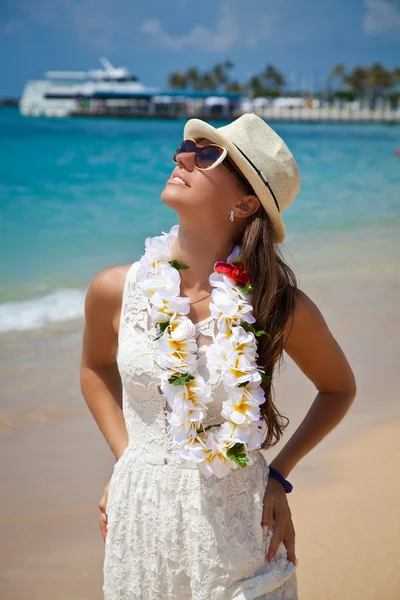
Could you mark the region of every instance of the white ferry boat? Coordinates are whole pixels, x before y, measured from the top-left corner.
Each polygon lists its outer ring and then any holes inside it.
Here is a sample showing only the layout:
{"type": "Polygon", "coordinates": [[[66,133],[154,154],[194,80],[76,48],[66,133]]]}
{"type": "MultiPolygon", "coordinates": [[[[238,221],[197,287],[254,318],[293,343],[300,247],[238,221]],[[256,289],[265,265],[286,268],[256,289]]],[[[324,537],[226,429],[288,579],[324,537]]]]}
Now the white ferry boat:
{"type": "Polygon", "coordinates": [[[128,102],[132,107],[132,102],[139,105],[143,102],[147,103],[160,89],[144,86],[135,75],[131,75],[125,67],[114,67],[107,58],[102,57],[100,61],[104,69],[94,69],[87,72],[75,71],[49,71],[45,73],[46,80],[28,81],[25,86],[19,104],[21,114],[25,116],[36,116],[63,117],[82,112],[107,112],[110,106],[117,110],[123,108],[128,102]]]}

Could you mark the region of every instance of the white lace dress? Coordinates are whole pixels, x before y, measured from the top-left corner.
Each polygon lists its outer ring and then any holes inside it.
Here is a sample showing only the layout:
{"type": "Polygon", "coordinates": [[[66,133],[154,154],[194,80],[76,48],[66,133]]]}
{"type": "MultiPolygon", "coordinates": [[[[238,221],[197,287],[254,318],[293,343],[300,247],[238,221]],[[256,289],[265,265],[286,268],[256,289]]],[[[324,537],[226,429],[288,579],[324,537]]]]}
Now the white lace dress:
{"type": "MultiPolygon", "coordinates": [[[[268,479],[269,467],[260,450],[252,451],[255,464],[234,470],[220,480],[214,474],[209,478],[201,474],[196,465],[188,461],[178,465],[174,457],[176,448],[166,417],[170,408],[159,388],[156,376],[160,368],[154,360],[157,341],[152,340],[157,334],[150,318],[150,303],[135,286],[137,260],[129,269],[124,286],[117,359],[123,385],[123,410],[130,442],[114,467],[110,483],[107,503],[108,527],[105,546],[103,592],[106,600],[298,600],[296,567],[287,558],[286,548],[282,542],[272,561],[268,562],[266,556],[275,526],[265,535],[261,525],[264,494],[268,479]]],[[[199,351],[198,371],[212,386],[214,402],[210,406],[205,424],[218,421],[226,394],[219,374],[210,362],[208,349],[216,333],[215,321],[210,317],[197,324],[199,351]]]]}

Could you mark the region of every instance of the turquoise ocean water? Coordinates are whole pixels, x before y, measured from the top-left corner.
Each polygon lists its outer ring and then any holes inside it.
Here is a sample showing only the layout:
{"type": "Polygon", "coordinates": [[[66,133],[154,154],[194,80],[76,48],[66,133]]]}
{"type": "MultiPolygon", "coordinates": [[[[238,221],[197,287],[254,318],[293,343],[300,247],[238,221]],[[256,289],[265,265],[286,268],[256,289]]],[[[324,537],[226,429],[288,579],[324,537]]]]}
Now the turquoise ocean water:
{"type": "MultiPolygon", "coordinates": [[[[145,237],[167,231],[176,221],[176,214],[161,203],[160,194],[173,168],[172,155],[182,138],[185,121],[23,118],[16,109],[2,108],[0,116],[0,332],[35,328],[52,321],[67,320],[82,315],[84,297],[88,284],[97,271],[107,266],[137,260],[143,252],[145,237]]],[[[394,156],[394,149],[400,146],[400,127],[391,125],[345,124],[270,123],[272,127],[283,137],[297,160],[302,178],[300,194],[283,215],[288,234],[284,244],[296,240],[311,246],[327,235],[362,234],[363,229],[374,227],[398,230],[400,222],[400,157],[394,156]]]]}

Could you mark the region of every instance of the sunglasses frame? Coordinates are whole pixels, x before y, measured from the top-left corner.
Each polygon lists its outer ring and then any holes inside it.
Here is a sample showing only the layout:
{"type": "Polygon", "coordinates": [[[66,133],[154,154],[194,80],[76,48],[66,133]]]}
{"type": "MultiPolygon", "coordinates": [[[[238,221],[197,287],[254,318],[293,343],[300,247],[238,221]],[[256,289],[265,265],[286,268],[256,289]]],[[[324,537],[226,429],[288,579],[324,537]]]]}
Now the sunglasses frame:
{"type": "Polygon", "coordinates": [[[203,146],[199,146],[193,138],[187,138],[179,145],[173,156],[173,162],[177,164],[175,157],[179,154],[179,150],[185,142],[192,141],[196,147],[195,155],[195,159],[194,160],[196,168],[202,171],[207,171],[212,169],[221,164],[226,168],[248,194],[255,195],[255,193],[251,185],[238,169],[228,155],[227,150],[219,144],[214,143],[206,144],[203,146]],[[210,147],[216,147],[222,150],[221,156],[213,163],[208,167],[200,167],[196,165],[196,158],[199,152],[205,148],[209,148],[210,147]]]}
{"type": "Polygon", "coordinates": [[[195,144],[196,148],[195,152],[187,152],[191,154],[195,153],[195,160],[194,158],[196,168],[203,171],[212,169],[219,165],[227,156],[227,150],[218,144],[213,143],[207,144],[203,146],[198,146],[195,140],[191,138],[187,138],[180,144],[174,154],[173,159],[173,163],[177,164],[175,157],[180,153],[179,150],[185,142],[191,141],[195,144]],[[206,148],[210,148],[211,147],[215,147],[222,150],[220,157],[208,167],[199,167],[196,163],[196,158],[200,152],[206,148]]]}

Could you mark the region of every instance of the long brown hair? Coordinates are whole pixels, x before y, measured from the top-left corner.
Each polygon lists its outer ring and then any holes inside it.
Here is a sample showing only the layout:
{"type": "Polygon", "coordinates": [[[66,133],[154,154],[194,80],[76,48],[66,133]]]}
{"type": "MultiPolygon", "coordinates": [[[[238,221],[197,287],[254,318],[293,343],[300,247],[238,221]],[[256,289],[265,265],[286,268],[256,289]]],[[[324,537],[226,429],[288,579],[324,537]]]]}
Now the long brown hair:
{"type": "Polygon", "coordinates": [[[269,376],[262,384],[262,388],[265,392],[266,401],[260,405],[261,417],[266,424],[266,436],[260,448],[264,449],[273,446],[279,442],[284,430],[290,422],[286,416],[280,414],[273,400],[275,393],[272,376],[276,366],[280,369],[283,358],[284,332],[287,323],[294,313],[297,290],[297,280],[293,270],[284,262],[279,248],[273,241],[273,227],[262,204],[256,213],[250,217],[235,242],[241,245],[242,263],[250,277],[252,285],[252,298],[253,314],[257,322],[252,325],[258,329],[262,329],[270,335],[257,336],[257,364],[265,369],[265,374],[269,376]]]}

